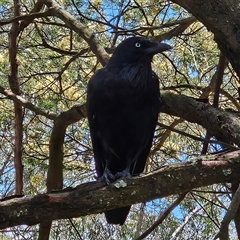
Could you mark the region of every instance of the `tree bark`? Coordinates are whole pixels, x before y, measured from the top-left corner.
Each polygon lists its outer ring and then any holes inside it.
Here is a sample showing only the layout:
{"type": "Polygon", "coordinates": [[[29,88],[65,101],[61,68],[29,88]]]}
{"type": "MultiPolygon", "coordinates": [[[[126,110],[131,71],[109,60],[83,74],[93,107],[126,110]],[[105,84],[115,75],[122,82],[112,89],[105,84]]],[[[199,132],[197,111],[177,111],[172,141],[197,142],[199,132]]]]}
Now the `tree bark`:
{"type": "Polygon", "coordinates": [[[238,115],[213,107],[209,104],[199,102],[189,97],[182,95],[177,95],[170,92],[162,92],[162,104],[160,110],[162,112],[182,118],[190,122],[196,123],[204,127],[209,131],[210,135],[215,136],[219,140],[223,142],[229,143],[234,143],[238,145],[240,142],[240,121],[238,115]]]}
{"type": "MultiPolygon", "coordinates": [[[[15,138],[14,155],[15,177],[15,195],[22,195],[23,191],[23,174],[22,155],[23,147],[22,143],[23,137],[23,113],[22,106],[15,102],[14,103],[15,125],[15,138]]],[[[17,21],[12,23],[12,26],[9,32],[9,53],[10,69],[10,73],[8,78],[10,87],[14,94],[20,95],[20,87],[18,77],[18,73],[17,50],[17,39],[19,32],[19,22],[17,21]]],[[[18,0],[14,0],[14,17],[20,16],[20,4],[18,0]]]]}
{"type": "Polygon", "coordinates": [[[0,229],[23,224],[32,225],[36,224],[40,222],[77,217],[93,214],[101,213],[108,210],[129,205],[136,203],[143,202],[176,194],[184,193],[192,190],[192,189],[214,184],[233,182],[239,181],[240,175],[240,151],[230,152],[231,153],[200,157],[194,160],[169,166],[164,167],[150,174],[130,179],[122,179],[108,186],[101,183],[92,182],[83,184],[74,189],[68,189],[53,193],[45,194],[41,194],[33,197],[29,197],[6,200],[0,203],[0,229]]]}

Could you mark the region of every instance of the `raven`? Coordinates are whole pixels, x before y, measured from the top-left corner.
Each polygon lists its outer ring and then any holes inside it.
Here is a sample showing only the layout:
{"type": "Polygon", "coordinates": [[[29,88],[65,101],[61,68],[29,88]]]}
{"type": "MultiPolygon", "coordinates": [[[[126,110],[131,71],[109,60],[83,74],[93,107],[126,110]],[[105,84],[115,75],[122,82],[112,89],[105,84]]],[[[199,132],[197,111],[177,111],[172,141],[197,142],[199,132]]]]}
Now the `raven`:
{"type": "MultiPolygon", "coordinates": [[[[96,169],[98,180],[109,184],[118,179],[124,177],[129,177],[142,173],[144,169],[145,165],[152,143],[160,106],[160,98],[159,83],[157,75],[151,70],[151,63],[153,55],[172,48],[168,44],[153,42],[141,37],[130,37],[118,45],[108,63],[105,67],[97,71],[89,81],[87,89],[87,111],[96,169]]],[[[118,224],[122,225],[125,221],[131,206],[127,206],[105,212],[107,222],[111,224],[118,224]]]]}

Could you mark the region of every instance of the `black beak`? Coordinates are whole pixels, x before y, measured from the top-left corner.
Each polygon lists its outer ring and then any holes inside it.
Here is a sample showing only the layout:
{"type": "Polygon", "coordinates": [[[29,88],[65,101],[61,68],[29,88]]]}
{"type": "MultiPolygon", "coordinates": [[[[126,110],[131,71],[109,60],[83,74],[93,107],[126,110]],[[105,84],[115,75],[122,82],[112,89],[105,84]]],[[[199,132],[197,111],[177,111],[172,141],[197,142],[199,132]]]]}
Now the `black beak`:
{"type": "Polygon", "coordinates": [[[170,45],[163,43],[152,42],[151,46],[150,46],[146,49],[146,53],[149,54],[155,54],[160,53],[164,51],[166,51],[172,49],[172,47],[170,45]]]}

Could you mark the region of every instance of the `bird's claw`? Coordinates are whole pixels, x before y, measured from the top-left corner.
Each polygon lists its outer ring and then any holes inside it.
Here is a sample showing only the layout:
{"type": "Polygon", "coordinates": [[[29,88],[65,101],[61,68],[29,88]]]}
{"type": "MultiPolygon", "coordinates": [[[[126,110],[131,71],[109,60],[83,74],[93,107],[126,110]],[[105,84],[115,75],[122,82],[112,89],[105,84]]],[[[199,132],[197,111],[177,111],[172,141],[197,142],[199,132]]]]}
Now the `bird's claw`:
{"type": "Polygon", "coordinates": [[[115,176],[107,169],[105,169],[103,175],[99,178],[97,178],[97,182],[103,182],[107,184],[108,185],[110,185],[112,181],[113,182],[115,180],[115,176]]]}
{"type": "Polygon", "coordinates": [[[125,170],[121,172],[117,172],[115,175],[115,179],[126,178],[131,178],[132,176],[129,171],[130,170],[125,169],[125,170]]]}

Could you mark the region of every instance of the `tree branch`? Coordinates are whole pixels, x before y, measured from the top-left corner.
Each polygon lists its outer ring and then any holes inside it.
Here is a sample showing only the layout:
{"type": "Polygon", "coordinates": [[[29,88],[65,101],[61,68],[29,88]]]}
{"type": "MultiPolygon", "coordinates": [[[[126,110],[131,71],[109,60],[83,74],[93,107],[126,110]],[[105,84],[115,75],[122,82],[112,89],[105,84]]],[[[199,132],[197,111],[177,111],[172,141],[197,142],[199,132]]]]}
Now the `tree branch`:
{"type": "Polygon", "coordinates": [[[62,113],[55,119],[53,128],[50,139],[49,150],[50,155],[49,158],[49,164],[47,180],[47,184],[48,192],[49,192],[53,189],[61,189],[62,187],[62,183],[63,179],[62,174],[63,150],[64,136],[65,138],[66,129],[69,125],[74,123],[85,117],[86,117],[86,112],[85,105],[76,105],[67,111],[62,113]]]}
{"type": "Polygon", "coordinates": [[[89,45],[92,51],[97,57],[100,63],[104,66],[107,64],[109,57],[105,50],[100,44],[92,31],[91,31],[84,25],[78,21],[66,11],[59,6],[54,0],[44,0],[45,3],[51,11],[53,15],[58,17],[59,18],[67,25],[73,30],[79,34],[89,45]]]}
{"type": "Polygon", "coordinates": [[[186,30],[190,25],[196,21],[196,18],[194,17],[190,17],[185,19],[184,19],[180,22],[178,26],[168,32],[153,37],[152,40],[155,41],[161,41],[166,39],[170,39],[174,37],[174,36],[178,36],[186,30]]]}
{"type": "MultiPolygon", "coordinates": [[[[21,195],[23,191],[23,172],[22,157],[23,147],[22,143],[23,139],[23,115],[22,106],[14,102],[15,126],[14,125],[15,130],[14,141],[15,146],[14,147],[14,156],[15,178],[15,194],[21,195]]],[[[10,69],[10,73],[8,77],[8,81],[11,89],[14,94],[20,95],[20,86],[18,76],[18,72],[17,51],[18,47],[17,45],[17,41],[19,30],[19,25],[18,20],[12,23],[11,28],[9,32],[9,55],[10,69]]],[[[14,16],[16,17],[20,15],[20,5],[19,0],[14,0],[14,16]]]]}
{"type": "Polygon", "coordinates": [[[147,237],[155,228],[159,226],[170,213],[178,206],[185,197],[187,193],[182,193],[166,210],[160,214],[159,218],[154,222],[152,226],[143,233],[137,238],[134,240],[141,240],[147,237]]]}
{"type": "Polygon", "coordinates": [[[0,87],[0,93],[7,97],[7,98],[12,100],[16,103],[32,111],[38,115],[40,115],[44,116],[49,119],[54,120],[57,116],[57,114],[50,112],[44,110],[36,106],[28,101],[22,97],[11,92],[12,91],[7,90],[1,86],[0,87]]]}
{"type": "MultiPolygon", "coordinates": [[[[195,100],[187,96],[174,94],[170,92],[166,91],[162,91],[161,95],[162,97],[162,103],[160,111],[171,115],[177,116],[190,122],[193,122],[199,124],[211,132],[211,135],[218,137],[220,141],[225,142],[224,139],[230,139],[230,142],[238,145],[240,141],[240,124],[238,118],[238,116],[233,113],[227,112],[220,109],[215,108],[208,104],[203,103],[195,100]]],[[[31,110],[37,114],[42,115],[50,119],[54,120],[57,118],[57,114],[46,112],[32,104],[20,96],[16,95],[0,86],[0,93],[4,94],[8,98],[14,101],[31,110]]],[[[62,126],[66,127],[70,124],[72,124],[87,116],[85,104],[81,105],[75,105],[69,110],[63,113],[61,123],[59,130],[62,126]]]]}
{"type": "MultiPolygon", "coordinates": [[[[239,150],[240,148],[234,146],[226,143],[224,142],[213,140],[208,139],[195,136],[191,134],[187,133],[183,131],[178,130],[173,127],[171,126],[173,125],[168,126],[164,124],[160,123],[156,124],[159,126],[167,129],[167,131],[172,131],[180,134],[181,135],[185,136],[192,139],[206,143],[218,144],[227,148],[231,150],[239,150]]],[[[180,123],[180,121],[182,119],[178,119],[180,123]]],[[[173,122],[175,123],[178,121],[173,122]]]]}
{"type": "Polygon", "coordinates": [[[83,184],[74,189],[68,190],[68,189],[53,193],[46,194],[42,194],[32,197],[28,197],[8,200],[0,202],[0,229],[23,224],[32,225],[36,224],[40,222],[77,217],[93,214],[101,213],[107,210],[130,205],[136,203],[143,202],[172,195],[184,193],[192,190],[192,189],[214,184],[221,183],[233,182],[238,180],[240,176],[240,151],[230,152],[230,153],[201,157],[193,160],[164,167],[150,174],[130,179],[122,179],[108,186],[101,183],[92,182],[83,184]]]}
{"type": "Polygon", "coordinates": [[[158,26],[142,26],[130,29],[126,29],[113,31],[113,33],[124,34],[131,32],[133,33],[136,32],[142,31],[157,30],[165,28],[168,28],[176,25],[180,25],[178,26],[164,35],[164,37],[161,35],[160,35],[154,40],[161,39],[170,38],[173,36],[177,36],[177,32],[180,33],[184,31],[187,27],[195,21],[198,20],[194,17],[189,17],[184,19],[171,21],[166,23],[164,23],[158,26]],[[160,36],[162,37],[159,37],[160,36]]]}
{"type": "Polygon", "coordinates": [[[230,205],[226,214],[223,219],[221,223],[220,231],[219,232],[215,237],[214,239],[218,239],[219,238],[220,240],[224,240],[229,238],[229,233],[228,228],[231,221],[234,217],[238,209],[240,202],[240,185],[239,185],[237,190],[234,195],[230,205]]]}
{"type": "MultiPolygon", "coordinates": [[[[0,20],[0,26],[6,25],[12,23],[17,22],[19,21],[24,20],[29,23],[30,23],[33,19],[38,18],[49,16],[50,16],[51,11],[50,10],[46,10],[48,11],[42,12],[30,13],[30,14],[18,16],[8,19],[4,20],[0,20]]],[[[27,23],[25,23],[25,28],[26,26],[27,23]]]]}
{"type": "Polygon", "coordinates": [[[238,145],[240,141],[240,124],[238,116],[232,113],[228,112],[215,108],[208,104],[203,103],[195,100],[189,97],[182,95],[177,95],[170,92],[162,92],[162,103],[160,111],[171,115],[177,116],[191,122],[199,124],[208,130],[211,135],[216,137],[220,141],[238,145]]]}
{"type": "Polygon", "coordinates": [[[176,240],[178,236],[184,227],[193,216],[202,209],[202,208],[198,206],[199,207],[197,207],[186,216],[184,220],[179,226],[173,233],[170,240],[176,240]]]}

